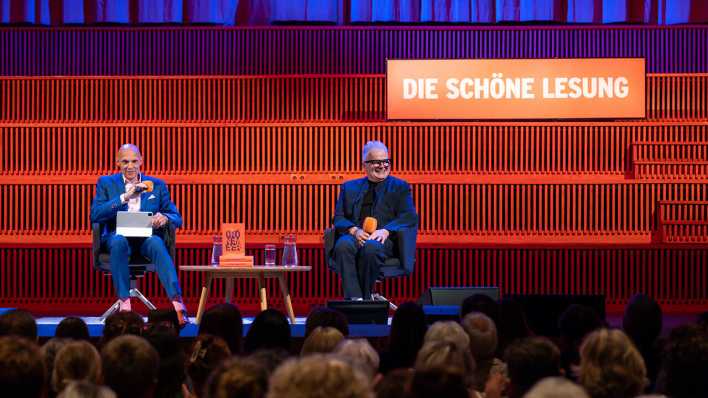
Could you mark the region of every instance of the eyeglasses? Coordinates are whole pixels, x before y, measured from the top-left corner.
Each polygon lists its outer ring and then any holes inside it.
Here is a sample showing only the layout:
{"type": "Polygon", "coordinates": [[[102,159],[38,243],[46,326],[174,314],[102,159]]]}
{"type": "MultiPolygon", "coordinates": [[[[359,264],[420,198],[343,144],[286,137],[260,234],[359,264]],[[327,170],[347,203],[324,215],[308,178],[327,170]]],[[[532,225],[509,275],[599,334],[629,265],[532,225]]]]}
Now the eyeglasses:
{"type": "Polygon", "coordinates": [[[372,160],[364,161],[365,164],[370,165],[376,167],[388,167],[392,164],[390,159],[382,159],[380,160],[372,160]]]}

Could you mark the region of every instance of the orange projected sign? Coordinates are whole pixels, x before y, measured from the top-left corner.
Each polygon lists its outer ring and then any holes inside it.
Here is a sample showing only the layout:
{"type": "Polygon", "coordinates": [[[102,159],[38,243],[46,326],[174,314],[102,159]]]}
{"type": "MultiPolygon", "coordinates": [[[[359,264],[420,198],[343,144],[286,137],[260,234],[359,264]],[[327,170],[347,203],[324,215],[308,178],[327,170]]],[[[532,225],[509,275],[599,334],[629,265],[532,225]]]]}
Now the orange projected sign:
{"type": "Polygon", "coordinates": [[[645,118],[645,59],[604,58],[600,59],[537,59],[471,60],[387,60],[387,118],[392,119],[547,119],[570,118],[645,118]]]}

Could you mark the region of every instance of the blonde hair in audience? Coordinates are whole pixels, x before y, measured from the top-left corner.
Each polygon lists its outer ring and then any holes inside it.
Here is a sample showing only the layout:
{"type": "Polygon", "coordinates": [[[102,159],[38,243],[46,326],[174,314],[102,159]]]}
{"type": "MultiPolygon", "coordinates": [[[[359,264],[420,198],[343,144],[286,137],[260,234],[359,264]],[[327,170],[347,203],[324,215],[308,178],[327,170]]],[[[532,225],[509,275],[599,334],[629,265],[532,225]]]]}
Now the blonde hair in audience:
{"type": "Polygon", "coordinates": [[[476,367],[474,359],[468,349],[463,349],[453,342],[441,340],[426,342],[417,354],[415,365],[415,371],[421,371],[440,370],[461,375],[464,379],[467,386],[472,388],[473,384],[473,372],[476,367]]]}
{"type": "Polygon", "coordinates": [[[473,312],[466,315],[462,320],[461,325],[469,337],[469,345],[471,353],[476,360],[488,359],[493,358],[498,344],[498,335],[495,323],[490,317],[478,312],[473,312]]]}
{"type": "Polygon", "coordinates": [[[337,329],[330,327],[316,327],[313,331],[304,341],[301,351],[301,356],[304,356],[315,353],[331,353],[344,338],[344,335],[337,329]]]}
{"type": "Polygon", "coordinates": [[[368,341],[364,339],[345,339],[339,343],[334,352],[337,356],[346,361],[356,368],[362,371],[372,381],[378,372],[380,359],[378,354],[368,341]]]}
{"type": "Polygon", "coordinates": [[[583,388],[569,380],[562,377],[548,377],[538,382],[525,394],[523,398],[590,398],[583,388]]]}
{"type": "Polygon", "coordinates": [[[461,350],[469,350],[470,339],[464,329],[457,322],[451,321],[441,321],[433,324],[427,331],[424,338],[424,343],[443,341],[452,343],[461,350]]]}
{"type": "Polygon", "coordinates": [[[600,329],[587,335],[580,348],[580,367],[579,382],[587,391],[592,398],[607,398],[634,397],[640,394],[647,384],[645,364],[641,355],[626,334],[620,330],[600,329]]]}
{"type": "Polygon", "coordinates": [[[344,361],[331,355],[313,354],[306,357],[288,360],[276,370],[270,380],[270,386],[266,398],[374,398],[371,382],[359,371],[344,361]]]}

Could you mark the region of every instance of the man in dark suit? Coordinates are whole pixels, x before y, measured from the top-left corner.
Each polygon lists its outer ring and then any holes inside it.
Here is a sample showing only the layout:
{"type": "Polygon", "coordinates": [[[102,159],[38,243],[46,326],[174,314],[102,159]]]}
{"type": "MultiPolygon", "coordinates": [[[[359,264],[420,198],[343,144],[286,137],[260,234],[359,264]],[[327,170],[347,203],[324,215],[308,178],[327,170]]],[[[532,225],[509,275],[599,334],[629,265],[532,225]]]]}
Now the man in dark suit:
{"type": "Polygon", "coordinates": [[[389,239],[389,235],[403,228],[415,228],[418,224],[418,216],[415,209],[409,185],[403,180],[390,176],[391,164],[387,147],[380,141],[369,141],[362,150],[362,163],[366,177],[346,182],[342,185],[336,205],[333,222],[337,235],[334,251],[337,272],[341,275],[345,299],[355,300],[370,299],[373,286],[386,259],[393,255],[395,242],[389,239]],[[369,234],[363,230],[364,221],[368,216],[377,220],[377,229],[369,234]]]}
{"type": "Polygon", "coordinates": [[[95,196],[91,205],[91,222],[104,224],[101,243],[109,250],[112,276],[115,289],[120,300],[120,311],[131,311],[129,288],[129,271],[128,264],[132,251],[138,251],[154,263],[159,278],[178,315],[181,324],[187,321],[186,309],[182,301],[182,295],[175,267],[163,240],[160,229],[168,223],[180,228],[182,224],[182,217],[171,199],[166,185],[162,180],[140,174],[142,156],[139,149],[135,145],[125,144],[116,152],[116,164],[121,173],[99,177],[95,196]],[[116,217],[118,211],[153,212],[153,235],[148,238],[127,238],[116,233],[116,217]],[[152,190],[147,189],[152,181],[152,190]]]}

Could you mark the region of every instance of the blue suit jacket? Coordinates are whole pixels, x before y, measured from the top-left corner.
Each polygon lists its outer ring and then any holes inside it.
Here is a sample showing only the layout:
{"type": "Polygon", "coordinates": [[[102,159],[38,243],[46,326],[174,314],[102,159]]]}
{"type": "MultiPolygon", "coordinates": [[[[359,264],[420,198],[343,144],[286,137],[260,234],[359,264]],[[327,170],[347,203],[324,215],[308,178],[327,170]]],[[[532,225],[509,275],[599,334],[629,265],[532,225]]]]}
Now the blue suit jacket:
{"type": "MultiPolygon", "coordinates": [[[[128,211],[128,204],[121,204],[120,195],[126,192],[121,172],[113,175],[99,177],[97,182],[96,193],[91,205],[90,219],[92,223],[99,223],[104,225],[103,235],[114,233],[116,228],[116,216],[118,211],[128,211]]],[[[163,213],[176,228],[182,226],[182,217],[170,197],[166,184],[162,180],[142,174],[142,181],[152,181],[154,185],[153,192],[142,192],[140,210],[146,212],[163,213]]]]}

